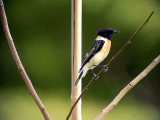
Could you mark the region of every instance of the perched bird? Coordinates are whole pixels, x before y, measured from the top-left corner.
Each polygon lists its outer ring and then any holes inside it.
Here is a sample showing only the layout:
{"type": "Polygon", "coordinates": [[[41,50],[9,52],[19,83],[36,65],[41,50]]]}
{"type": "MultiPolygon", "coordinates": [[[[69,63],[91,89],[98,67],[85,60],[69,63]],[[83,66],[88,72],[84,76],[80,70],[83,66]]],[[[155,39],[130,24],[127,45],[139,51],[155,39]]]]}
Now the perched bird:
{"type": "Polygon", "coordinates": [[[97,75],[93,72],[93,68],[97,67],[95,66],[102,67],[103,67],[105,71],[106,67],[105,65],[99,65],[107,56],[110,50],[111,46],[111,38],[113,34],[119,32],[119,31],[111,29],[112,28],[104,28],[99,30],[98,31],[97,36],[95,40],[90,48],[87,53],[85,57],[81,67],[79,71],[80,74],[79,74],[78,78],[75,83],[75,85],[77,85],[80,79],[84,77],[85,77],[86,74],[88,70],[92,70],[90,71],[92,72],[94,77],[97,75]]]}

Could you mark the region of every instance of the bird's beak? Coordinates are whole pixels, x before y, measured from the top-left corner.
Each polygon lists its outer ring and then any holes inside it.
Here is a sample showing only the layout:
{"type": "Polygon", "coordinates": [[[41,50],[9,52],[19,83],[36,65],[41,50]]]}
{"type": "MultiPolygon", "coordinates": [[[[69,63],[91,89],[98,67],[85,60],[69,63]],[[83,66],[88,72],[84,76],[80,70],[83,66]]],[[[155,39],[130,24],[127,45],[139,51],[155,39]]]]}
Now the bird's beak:
{"type": "Polygon", "coordinates": [[[114,29],[114,33],[117,33],[121,31],[115,30],[114,29]]]}

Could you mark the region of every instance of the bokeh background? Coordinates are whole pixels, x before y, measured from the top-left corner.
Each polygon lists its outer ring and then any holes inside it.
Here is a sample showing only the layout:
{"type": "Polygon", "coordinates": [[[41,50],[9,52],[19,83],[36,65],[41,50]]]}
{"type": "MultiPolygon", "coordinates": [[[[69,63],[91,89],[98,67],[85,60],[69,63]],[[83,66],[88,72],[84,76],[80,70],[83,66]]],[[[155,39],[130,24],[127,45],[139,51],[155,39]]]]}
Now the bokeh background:
{"type": "MultiPolygon", "coordinates": [[[[70,108],[71,78],[71,0],[8,0],[4,2],[10,29],[18,52],[26,70],[34,86],[52,118],[55,120],[64,120],[70,108]]],[[[93,120],[104,107],[117,95],[120,90],[143,70],[153,59],[159,55],[160,51],[160,0],[122,0],[83,0],[83,57],[95,38],[98,29],[106,27],[110,27],[121,32],[113,36],[112,43],[112,48],[108,58],[104,60],[104,64],[108,62],[111,57],[119,50],[135,31],[146,19],[154,9],[155,13],[148,24],[144,28],[136,37],[133,41],[132,44],[127,47],[124,52],[110,67],[108,72],[101,75],[98,81],[97,80],[83,97],[83,107],[82,105],[83,120],[93,120]]],[[[5,37],[3,31],[1,23],[0,25],[0,120],[43,120],[43,117],[30,95],[19,73],[12,57],[5,37]]],[[[160,120],[160,65],[158,65],[151,73],[125,96],[115,109],[110,112],[104,119],[115,120],[160,120]]],[[[83,80],[83,88],[90,80],[93,75],[89,72],[83,80]]],[[[98,68],[94,71],[97,73],[100,69],[98,68]]]]}

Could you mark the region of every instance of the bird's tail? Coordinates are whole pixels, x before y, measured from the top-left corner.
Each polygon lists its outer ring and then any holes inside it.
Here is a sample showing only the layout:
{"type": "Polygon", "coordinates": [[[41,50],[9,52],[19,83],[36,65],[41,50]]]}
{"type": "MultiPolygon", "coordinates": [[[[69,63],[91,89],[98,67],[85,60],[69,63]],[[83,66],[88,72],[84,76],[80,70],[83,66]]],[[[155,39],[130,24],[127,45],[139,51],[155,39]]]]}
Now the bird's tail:
{"type": "Polygon", "coordinates": [[[87,68],[85,67],[80,71],[78,72],[80,73],[75,83],[75,86],[78,84],[79,80],[85,76],[87,72],[87,68]]]}
{"type": "Polygon", "coordinates": [[[75,87],[77,85],[79,81],[82,77],[83,73],[83,70],[82,70],[79,75],[75,83],[75,87]]]}

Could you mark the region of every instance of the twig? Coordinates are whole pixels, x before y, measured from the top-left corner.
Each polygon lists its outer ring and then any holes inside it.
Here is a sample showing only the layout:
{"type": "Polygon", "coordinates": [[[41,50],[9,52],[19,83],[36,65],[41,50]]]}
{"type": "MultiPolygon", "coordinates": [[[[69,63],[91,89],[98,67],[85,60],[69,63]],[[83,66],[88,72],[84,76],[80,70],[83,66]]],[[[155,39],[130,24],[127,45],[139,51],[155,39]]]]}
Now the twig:
{"type": "MultiPolygon", "coordinates": [[[[154,12],[153,10],[151,13],[144,23],[139,27],[138,28],[136,31],[126,43],[117,53],[117,54],[112,57],[110,61],[106,64],[106,67],[109,67],[110,64],[122,53],[127,46],[131,43],[133,39],[138,33],[145,25],[150,19],[152,16],[154,12]]],[[[84,89],[82,93],[77,100],[73,105],[71,108],[66,120],[68,120],[74,108],[83,95],[93,83],[95,81],[93,77],[91,80],[84,89]]],[[[104,69],[103,69],[95,76],[97,77],[104,72],[104,69]]]]}
{"type": "Polygon", "coordinates": [[[105,116],[103,115],[107,115],[109,111],[111,111],[117,104],[129,91],[130,90],[139,82],[155,67],[160,61],[160,55],[152,61],[149,66],[145,69],[134,79],[125,87],[124,87],[114,99],[107,107],[103,110],[102,111],[97,117],[95,120],[100,120],[105,116]]]}
{"type": "Polygon", "coordinates": [[[51,118],[50,118],[48,113],[47,112],[47,111],[44,106],[37,94],[31,82],[31,81],[28,76],[22,64],[18,54],[15,47],[12,37],[9,30],[7,19],[5,12],[4,5],[2,0],[0,0],[0,11],[2,23],[3,25],[3,29],[7,40],[11,51],[13,57],[20,73],[24,81],[25,82],[28,89],[35,102],[36,102],[39,108],[45,119],[46,120],[51,120],[51,118]]]}

